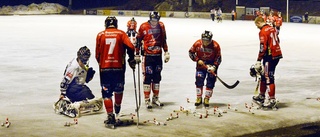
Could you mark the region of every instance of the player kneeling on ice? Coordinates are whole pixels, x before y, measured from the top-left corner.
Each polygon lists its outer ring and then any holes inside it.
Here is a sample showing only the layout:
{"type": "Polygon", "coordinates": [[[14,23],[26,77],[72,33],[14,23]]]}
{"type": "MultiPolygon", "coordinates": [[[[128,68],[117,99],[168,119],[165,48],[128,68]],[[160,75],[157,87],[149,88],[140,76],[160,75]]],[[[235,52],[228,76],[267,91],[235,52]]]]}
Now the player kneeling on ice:
{"type": "Polygon", "coordinates": [[[204,105],[205,107],[209,107],[209,100],[211,97],[213,93],[213,89],[215,85],[216,80],[216,76],[218,68],[222,60],[221,59],[221,52],[220,45],[214,40],[212,40],[212,32],[208,31],[204,31],[201,36],[201,39],[197,40],[190,49],[189,52],[189,56],[192,60],[196,62],[196,73],[195,77],[196,81],[195,83],[196,87],[196,92],[197,98],[194,106],[198,106],[202,104],[202,99],[203,89],[205,78],[206,80],[206,88],[204,101],[204,105]]]}
{"type": "Polygon", "coordinates": [[[273,27],[265,23],[264,19],[261,17],[257,17],[255,20],[255,24],[260,30],[259,34],[260,42],[260,47],[256,64],[254,66],[255,69],[258,74],[261,75],[260,87],[260,91],[259,95],[255,96],[253,96],[253,101],[263,107],[267,107],[272,108],[276,107],[277,103],[276,99],[275,98],[275,81],[274,76],[276,67],[280,59],[283,58],[282,53],[280,47],[279,40],[276,29],[273,27]],[[269,96],[268,102],[267,103],[263,102],[265,101],[265,93],[267,92],[269,96]],[[263,61],[262,63],[260,62],[263,61]]]}
{"type": "Polygon", "coordinates": [[[96,112],[102,110],[102,99],[94,99],[95,97],[89,87],[84,83],[88,83],[93,77],[95,72],[91,66],[90,68],[88,63],[91,53],[90,51],[85,45],[78,50],[77,54],[77,58],[72,59],[66,67],[64,73],[62,81],[60,85],[60,90],[61,92],[59,101],[54,104],[54,108],[57,113],[64,114],[71,117],[78,117],[81,113],[96,112]]]}

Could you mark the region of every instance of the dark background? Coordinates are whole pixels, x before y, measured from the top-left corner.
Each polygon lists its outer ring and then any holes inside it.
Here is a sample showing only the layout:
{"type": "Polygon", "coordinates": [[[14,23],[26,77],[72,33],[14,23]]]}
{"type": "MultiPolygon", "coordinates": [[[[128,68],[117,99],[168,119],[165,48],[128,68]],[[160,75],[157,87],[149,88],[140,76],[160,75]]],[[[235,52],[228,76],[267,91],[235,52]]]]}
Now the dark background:
{"type": "MultiPolygon", "coordinates": [[[[188,0],[72,0],[72,10],[93,9],[103,8],[108,7],[108,9],[119,10],[156,10],[160,3],[166,2],[174,8],[166,11],[187,11],[188,7],[188,0]]],[[[289,0],[289,14],[296,15],[302,15],[306,12],[309,12],[309,15],[314,16],[320,16],[320,0],[289,0]]],[[[238,5],[240,6],[253,7],[257,8],[262,7],[269,7],[286,14],[286,8],[287,0],[238,0],[238,5]]],[[[213,8],[221,7],[222,11],[226,13],[231,12],[235,7],[235,0],[213,0],[204,5],[198,4],[193,0],[192,10],[196,12],[209,12],[213,8]]],[[[40,4],[44,2],[51,3],[58,3],[66,7],[70,6],[69,5],[69,0],[0,0],[0,7],[4,6],[29,5],[33,3],[40,4]]]]}
{"type": "MultiPolygon", "coordinates": [[[[94,8],[98,7],[102,7],[117,6],[122,5],[129,1],[130,0],[72,0],[72,8],[77,9],[94,8]]],[[[51,3],[58,3],[66,7],[68,7],[69,3],[69,0],[0,0],[0,6],[8,6],[25,5],[29,5],[33,3],[38,4],[40,4],[44,2],[51,3]]]]}

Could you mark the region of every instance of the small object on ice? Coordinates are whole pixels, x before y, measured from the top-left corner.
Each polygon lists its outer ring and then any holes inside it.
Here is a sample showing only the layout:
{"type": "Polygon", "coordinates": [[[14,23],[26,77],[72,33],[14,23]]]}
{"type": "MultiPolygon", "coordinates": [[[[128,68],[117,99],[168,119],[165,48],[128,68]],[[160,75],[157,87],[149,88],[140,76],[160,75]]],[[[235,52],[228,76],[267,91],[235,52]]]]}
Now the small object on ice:
{"type": "Polygon", "coordinates": [[[227,113],[227,112],[226,108],[224,111],[223,109],[223,113],[227,113]]]}
{"type": "Polygon", "coordinates": [[[6,120],[6,121],[2,123],[1,122],[1,126],[6,126],[4,127],[9,128],[10,124],[11,126],[11,121],[10,123],[7,117],[6,120]]]}

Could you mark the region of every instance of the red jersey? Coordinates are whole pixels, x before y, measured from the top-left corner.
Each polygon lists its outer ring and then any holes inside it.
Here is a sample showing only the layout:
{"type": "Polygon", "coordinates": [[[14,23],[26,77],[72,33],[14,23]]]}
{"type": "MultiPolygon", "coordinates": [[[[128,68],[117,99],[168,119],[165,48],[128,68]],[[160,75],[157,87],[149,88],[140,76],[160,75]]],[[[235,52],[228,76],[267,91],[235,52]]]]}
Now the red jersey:
{"type": "Polygon", "coordinates": [[[260,61],[263,59],[268,58],[275,59],[282,58],[282,54],[281,49],[279,44],[279,40],[276,29],[273,27],[269,25],[264,25],[261,29],[259,33],[260,45],[260,49],[257,60],[260,61]]]}
{"type": "Polygon", "coordinates": [[[162,53],[162,48],[166,53],[168,50],[168,46],[166,40],[166,32],[165,27],[163,23],[159,21],[158,25],[156,27],[152,27],[150,23],[148,22],[146,22],[142,24],[141,25],[138,32],[137,39],[142,40],[143,40],[143,47],[141,47],[144,51],[144,55],[152,55],[150,56],[161,55],[162,53]]]}
{"type": "MultiPolygon", "coordinates": [[[[123,66],[125,62],[125,53],[126,49],[134,51],[134,46],[131,42],[127,35],[124,31],[114,28],[107,28],[106,30],[102,31],[97,35],[96,40],[96,54],[95,56],[100,68],[100,69],[104,69],[123,68],[123,66]]],[[[132,55],[128,55],[133,57],[133,53],[132,51],[132,55]]]]}
{"type": "Polygon", "coordinates": [[[261,15],[261,17],[265,20],[263,21],[267,22],[267,16],[264,14],[261,15]]]}
{"type": "Polygon", "coordinates": [[[208,64],[215,65],[217,68],[220,64],[222,59],[221,58],[221,51],[220,46],[216,41],[212,40],[212,42],[207,46],[203,46],[202,40],[200,39],[198,40],[197,40],[189,50],[189,57],[194,61],[196,61],[201,60],[205,62],[205,64],[208,64]]]}
{"type": "Polygon", "coordinates": [[[127,22],[127,26],[128,30],[132,30],[136,31],[137,23],[138,22],[130,20],[127,22]]]}
{"type": "Polygon", "coordinates": [[[276,17],[275,22],[275,26],[278,27],[282,26],[282,17],[278,17],[280,16],[276,17]]]}
{"type": "Polygon", "coordinates": [[[270,14],[267,18],[267,22],[273,25],[275,21],[275,18],[271,15],[270,14]]]}

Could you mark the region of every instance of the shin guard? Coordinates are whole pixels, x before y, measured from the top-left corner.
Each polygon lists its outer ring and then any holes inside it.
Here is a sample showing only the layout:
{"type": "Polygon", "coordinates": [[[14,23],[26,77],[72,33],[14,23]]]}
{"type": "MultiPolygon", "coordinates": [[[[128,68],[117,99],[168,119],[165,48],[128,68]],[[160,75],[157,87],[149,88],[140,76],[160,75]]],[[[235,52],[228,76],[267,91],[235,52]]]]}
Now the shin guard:
{"type": "Polygon", "coordinates": [[[213,93],[213,89],[207,88],[206,87],[205,98],[211,98],[213,93]]]}
{"type": "Polygon", "coordinates": [[[107,113],[110,114],[108,113],[113,113],[113,102],[111,98],[105,98],[104,101],[105,108],[107,113]]]}
{"type": "Polygon", "coordinates": [[[267,87],[265,81],[261,81],[260,84],[260,93],[261,95],[265,95],[265,94],[267,87]]]}
{"type": "Polygon", "coordinates": [[[150,85],[146,84],[143,85],[145,99],[149,99],[150,97],[150,92],[151,90],[150,85]]]}
{"type": "Polygon", "coordinates": [[[196,87],[196,93],[197,97],[201,97],[202,98],[203,91],[203,87],[196,87]]]}
{"type": "Polygon", "coordinates": [[[159,93],[160,84],[158,83],[153,83],[152,86],[153,96],[158,97],[159,93]]]}
{"type": "Polygon", "coordinates": [[[267,85],[267,89],[269,97],[269,98],[274,99],[275,97],[275,84],[269,84],[271,85],[267,85]]]}

